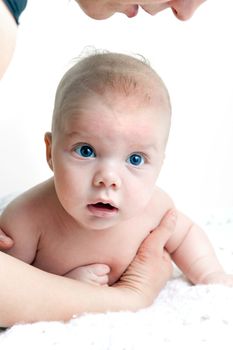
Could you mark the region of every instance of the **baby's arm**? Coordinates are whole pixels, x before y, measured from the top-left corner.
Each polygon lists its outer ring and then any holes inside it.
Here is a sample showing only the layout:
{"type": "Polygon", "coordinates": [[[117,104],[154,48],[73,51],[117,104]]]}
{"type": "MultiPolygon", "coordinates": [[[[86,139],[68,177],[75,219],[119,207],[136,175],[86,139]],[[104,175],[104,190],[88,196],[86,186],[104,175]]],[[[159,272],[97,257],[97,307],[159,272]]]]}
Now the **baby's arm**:
{"type": "Polygon", "coordinates": [[[180,212],[178,212],[177,224],[174,235],[168,240],[166,247],[168,251],[179,268],[181,269],[191,282],[195,284],[200,283],[222,283],[230,285],[233,285],[233,277],[225,274],[222,267],[217,258],[213,248],[208,238],[205,233],[201,228],[180,212]]]}

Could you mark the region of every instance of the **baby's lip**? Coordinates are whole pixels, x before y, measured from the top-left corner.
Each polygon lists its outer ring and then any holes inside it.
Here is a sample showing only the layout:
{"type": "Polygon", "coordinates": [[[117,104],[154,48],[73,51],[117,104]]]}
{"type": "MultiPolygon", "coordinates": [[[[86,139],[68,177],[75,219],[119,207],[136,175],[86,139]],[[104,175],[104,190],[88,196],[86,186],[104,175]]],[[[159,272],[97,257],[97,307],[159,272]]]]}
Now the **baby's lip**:
{"type": "Polygon", "coordinates": [[[109,215],[113,215],[117,213],[118,212],[118,208],[111,202],[107,201],[98,201],[87,205],[88,210],[93,214],[97,216],[109,215]]]}
{"type": "Polygon", "coordinates": [[[105,200],[98,200],[94,202],[87,205],[90,205],[97,208],[105,208],[110,210],[113,209],[118,209],[115,204],[111,201],[105,200]]]}

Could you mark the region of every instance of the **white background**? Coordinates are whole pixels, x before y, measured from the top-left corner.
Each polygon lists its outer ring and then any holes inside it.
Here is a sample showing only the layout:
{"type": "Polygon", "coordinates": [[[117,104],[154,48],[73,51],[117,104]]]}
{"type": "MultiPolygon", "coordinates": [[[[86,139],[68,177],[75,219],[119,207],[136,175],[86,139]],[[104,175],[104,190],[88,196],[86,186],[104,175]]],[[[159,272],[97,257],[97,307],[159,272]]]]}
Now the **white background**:
{"type": "Polygon", "coordinates": [[[78,56],[86,46],[128,53],[139,53],[146,57],[164,80],[170,92],[173,107],[172,128],[165,163],[158,182],[173,198],[177,206],[189,215],[193,215],[207,209],[233,207],[233,15],[233,0],[207,0],[189,22],[179,22],[168,9],[153,18],[141,11],[136,18],[129,19],[120,13],[105,21],[92,20],[85,15],[73,0],[29,0],[28,6],[21,18],[15,55],[7,72],[0,83],[0,196],[27,189],[52,175],[45,161],[45,149],[43,141],[44,132],[50,129],[53,101],[56,85],[74,57],[78,56]]]}

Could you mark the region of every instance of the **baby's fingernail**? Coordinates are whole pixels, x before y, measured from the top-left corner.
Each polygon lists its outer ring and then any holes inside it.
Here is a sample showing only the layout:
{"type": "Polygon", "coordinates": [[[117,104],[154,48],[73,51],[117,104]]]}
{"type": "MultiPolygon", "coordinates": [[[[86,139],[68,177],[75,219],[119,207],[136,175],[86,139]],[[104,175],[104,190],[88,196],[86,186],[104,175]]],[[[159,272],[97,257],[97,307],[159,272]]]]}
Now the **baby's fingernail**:
{"type": "Polygon", "coordinates": [[[105,273],[109,273],[111,269],[110,268],[108,265],[105,265],[104,268],[105,273]]]}
{"type": "Polygon", "coordinates": [[[11,241],[12,240],[8,237],[4,235],[0,234],[0,241],[7,242],[11,241]]]}

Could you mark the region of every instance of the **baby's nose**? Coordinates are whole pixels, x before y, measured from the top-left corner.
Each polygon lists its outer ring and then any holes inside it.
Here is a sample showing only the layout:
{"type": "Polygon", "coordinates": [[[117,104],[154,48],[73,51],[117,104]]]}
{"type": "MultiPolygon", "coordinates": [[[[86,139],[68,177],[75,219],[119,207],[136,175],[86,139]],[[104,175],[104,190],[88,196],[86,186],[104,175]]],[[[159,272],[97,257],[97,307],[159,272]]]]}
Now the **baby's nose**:
{"type": "Polygon", "coordinates": [[[111,187],[115,189],[117,189],[121,187],[121,180],[119,176],[115,171],[110,170],[106,170],[104,171],[100,171],[95,174],[93,181],[94,186],[99,187],[103,186],[104,187],[110,188],[111,187]]]}

